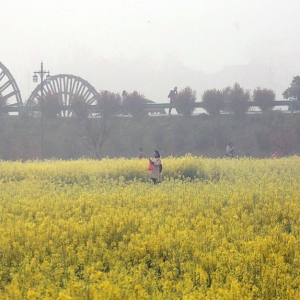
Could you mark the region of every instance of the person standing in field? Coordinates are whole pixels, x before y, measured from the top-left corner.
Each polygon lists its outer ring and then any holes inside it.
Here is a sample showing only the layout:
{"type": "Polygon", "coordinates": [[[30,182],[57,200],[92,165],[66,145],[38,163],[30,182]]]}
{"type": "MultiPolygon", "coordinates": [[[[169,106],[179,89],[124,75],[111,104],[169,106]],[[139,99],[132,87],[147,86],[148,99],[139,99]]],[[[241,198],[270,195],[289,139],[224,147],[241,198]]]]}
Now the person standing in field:
{"type": "MultiPolygon", "coordinates": [[[[174,88],[170,90],[168,97],[169,99],[170,97],[170,104],[172,104],[173,105],[175,101],[174,101],[178,93],[177,91],[177,87],[174,87],[174,88]]],[[[169,109],[169,115],[170,115],[173,108],[171,106],[169,109]]]]}
{"type": "Polygon", "coordinates": [[[234,149],[231,142],[230,141],[226,148],[226,156],[229,157],[233,158],[233,153],[234,149]]]}
{"type": "Polygon", "coordinates": [[[139,159],[146,158],[146,156],[143,150],[143,148],[139,148],[138,157],[139,159]]]}
{"type": "Polygon", "coordinates": [[[277,151],[275,149],[272,154],[272,158],[275,159],[280,158],[280,157],[277,151]]]}
{"type": "Polygon", "coordinates": [[[151,180],[152,180],[154,184],[158,184],[157,183],[159,179],[160,172],[160,168],[161,162],[160,155],[159,151],[155,150],[153,154],[153,158],[149,158],[149,162],[152,166],[152,171],[151,169],[150,174],[151,180]]]}
{"type": "Polygon", "coordinates": [[[124,109],[124,105],[126,101],[127,95],[127,93],[124,89],[121,95],[121,104],[120,102],[121,108],[121,115],[124,115],[125,111],[124,109]]]}

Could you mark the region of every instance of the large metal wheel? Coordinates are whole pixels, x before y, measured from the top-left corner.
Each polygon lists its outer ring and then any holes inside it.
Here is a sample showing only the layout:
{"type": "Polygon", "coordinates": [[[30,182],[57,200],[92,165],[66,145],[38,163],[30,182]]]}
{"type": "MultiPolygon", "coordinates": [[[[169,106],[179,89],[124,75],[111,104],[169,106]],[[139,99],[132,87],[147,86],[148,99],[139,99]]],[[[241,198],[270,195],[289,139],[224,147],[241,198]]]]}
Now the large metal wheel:
{"type": "Polygon", "coordinates": [[[21,107],[22,105],[22,100],[20,92],[18,87],[13,76],[11,74],[9,70],[0,62],[0,98],[1,102],[0,105],[4,107],[21,107]]]}
{"type": "MultiPolygon", "coordinates": [[[[77,76],[64,74],[57,75],[51,76],[50,80],[43,82],[43,95],[44,99],[49,95],[55,95],[59,97],[59,102],[61,107],[59,116],[65,117],[69,117],[73,115],[73,110],[71,106],[72,100],[77,97],[83,99],[87,105],[96,105],[99,95],[96,90],[93,86],[83,79],[77,76]]],[[[41,84],[39,84],[32,93],[25,106],[35,108],[40,106],[41,92],[41,84]]]]}

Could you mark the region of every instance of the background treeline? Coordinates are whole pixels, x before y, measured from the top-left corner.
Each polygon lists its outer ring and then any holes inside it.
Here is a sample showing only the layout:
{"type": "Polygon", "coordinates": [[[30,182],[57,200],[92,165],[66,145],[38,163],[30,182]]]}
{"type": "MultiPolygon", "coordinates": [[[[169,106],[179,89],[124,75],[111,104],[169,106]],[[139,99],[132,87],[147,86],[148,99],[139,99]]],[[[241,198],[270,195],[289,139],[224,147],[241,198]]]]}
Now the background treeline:
{"type": "MultiPolygon", "coordinates": [[[[174,103],[178,116],[166,117],[149,117],[147,106],[150,102],[144,95],[137,92],[126,93],[126,97],[122,100],[120,95],[107,91],[100,91],[96,106],[97,110],[91,112],[84,98],[73,96],[70,100],[69,108],[70,113],[68,118],[61,118],[61,94],[47,94],[39,105],[41,112],[31,113],[27,111],[20,112],[18,116],[9,116],[6,110],[7,102],[0,100],[0,160],[24,160],[43,158],[73,159],[84,157],[101,159],[103,157],[136,157],[139,147],[143,148],[147,156],[152,154],[154,148],[160,150],[163,156],[173,155],[178,156],[188,153],[213,157],[224,157],[225,148],[230,140],[235,148],[235,156],[269,157],[275,149],[281,156],[299,154],[300,140],[300,115],[295,113],[289,114],[273,110],[275,98],[275,93],[271,90],[258,88],[254,90],[252,94],[236,83],[232,86],[219,90],[214,89],[206,90],[202,96],[202,106],[207,113],[192,116],[197,98],[196,92],[189,87],[180,90],[176,96],[174,103]],[[251,107],[249,103],[256,107],[257,113],[251,114],[247,113],[251,107]]],[[[296,76],[283,94],[284,98],[299,101],[300,97],[300,77],[296,76]]],[[[162,113],[160,108],[151,113],[162,113]]],[[[298,110],[297,103],[292,110],[298,110]]]]}
{"type": "Polygon", "coordinates": [[[139,147],[143,148],[146,155],[151,155],[154,149],[160,150],[163,156],[173,155],[178,156],[189,153],[211,157],[220,157],[224,156],[226,146],[230,140],[236,149],[235,156],[270,157],[271,153],[276,149],[282,156],[298,154],[300,149],[300,114],[286,114],[281,112],[271,111],[264,114],[248,114],[243,118],[233,118],[231,114],[224,114],[214,117],[204,114],[191,117],[180,116],[164,117],[156,117],[144,116],[139,118],[110,116],[98,118],[89,118],[81,120],[77,118],[59,118],[53,119],[45,118],[42,133],[41,131],[41,118],[22,114],[18,116],[0,118],[0,160],[24,160],[41,158],[41,137],[43,133],[43,158],[74,159],[81,157],[93,158],[112,157],[137,157],[139,147]]]}

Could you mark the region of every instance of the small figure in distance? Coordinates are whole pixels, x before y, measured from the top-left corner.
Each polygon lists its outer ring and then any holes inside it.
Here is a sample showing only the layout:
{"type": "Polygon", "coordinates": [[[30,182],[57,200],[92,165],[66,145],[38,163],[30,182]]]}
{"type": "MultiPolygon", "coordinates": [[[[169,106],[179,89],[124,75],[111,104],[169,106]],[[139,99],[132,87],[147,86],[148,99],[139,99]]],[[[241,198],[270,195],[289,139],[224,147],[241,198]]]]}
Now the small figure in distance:
{"type": "Polygon", "coordinates": [[[127,97],[127,93],[124,89],[121,95],[121,104],[120,102],[121,108],[121,115],[124,115],[124,110],[125,112],[124,107],[124,105],[127,97]]]}
{"type": "Polygon", "coordinates": [[[146,156],[143,150],[143,148],[139,148],[138,157],[139,159],[146,158],[146,156]]]}
{"type": "Polygon", "coordinates": [[[275,159],[280,158],[280,156],[276,150],[274,150],[271,157],[273,158],[271,159],[275,159]]]}
{"type": "Polygon", "coordinates": [[[155,185],[156,184],[157,184],[159,178],[160,172],[160,166],[161,162],[160,155],[159,151],[155,150],[153,154],[153,158],[149,158],[149,162],[151,163],[153,167],[151,171],[150,170],[150,175],[151,179],[155,185]]]}
{"type": "MultiPolygon", "coordinates": [[[[170,104],[174,104],[174,101],[178,93],[177,91],[177,87],[174,87],[174,88],[170,90],[168,97],[169,99],[170,97],[170,104]]],[[[171,106],[169,109],[169,115],[171,114],[172,108],[171,106]]]]}
{"type": "Polygon", "coordinates": [[[234,158],[233,157],[234,147],[232,146],[232,142],[229,142],[229,143],[226,148],[226,157],[234,158]]]}

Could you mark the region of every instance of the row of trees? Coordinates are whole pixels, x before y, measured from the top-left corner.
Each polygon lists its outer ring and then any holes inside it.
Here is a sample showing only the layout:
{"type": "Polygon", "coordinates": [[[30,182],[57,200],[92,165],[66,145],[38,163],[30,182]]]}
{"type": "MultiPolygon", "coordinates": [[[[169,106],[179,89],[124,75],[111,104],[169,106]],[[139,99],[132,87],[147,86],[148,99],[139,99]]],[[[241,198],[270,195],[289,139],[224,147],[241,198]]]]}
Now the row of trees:
{"type": "MultiPolygon", "coordinates": [[[[258,106],[263,113],[273,109],[276,95],[273,90],[265,88],[259,88],[254,89],[252,94],[237,83],[232,86],[227,87],[221,90],[213,89],[207,90],[203,93],[201,106],[212,116],[218,115],[222,112],[230,112],[239,117],[245,115],[249,108],[249,102],[253,102],[253,106],[258,106]]],[[[126,94],[121,103],[121,95],[111,92],[105,90],[100,92],[93,112],[89,111],[89,106],[85,101],[84,97],[80,96],[74,96],[69,99],[69,110],[71,114],[81,120],[88,118],[91,114],[94,116],[100,115],[106,117],[120,114],[127,115],[131,115],[134,117],[141,117],[147,115],[149,111],[147,104],[153,102],[149,100],[142,94],[136,91],[126,94]]],[[[178,92],[173,102],[176,110],[179,114],[187,116],[191,115],[195,109],[195,105],[197,98],[197,92],[188,86],[178,92]]],[[[55,118],[61,114],[62,106],[60,94],[45,94],[43,105],[40,105],[43,115],[47,118],[51,119],[55,118]]],[[[300,100],[300,76],[295,76],[292,81],[290,87],[283,92],[283,97],[286,99],[300,100]]],[[[6,101],[0,94],[0,110],[6,106],[6,101]]],[[[152,109],[151,113],[165,113],[164,109],[152,109]]],[[[296,105],[293,109],[300,109],[296,105]]]]}
{"type": "Polygon", "coordinates": [[[238,83],[234,83],[233,87],[228,87],[222,90],[218,90],[214,89],[205,91],[202,98],[203,100],[203,108],[206,109],[209,114],[214,116],[219,115],[221,111],[233,112],[237,116],[241,116],[245,114],[248,110],[249,106],[248,104],[251,99],[253,102],[253,106],[258,106],[262,112],[266,112],[270,110],[274,105],[275,98],[276,96],[274,91],[270,89],[264,88],[256,88],[253,92],[252,98],[249,90],[243,89],[238,83]]]}
{"type": "MultiPolygon", "coordinates": [[[[250,106],[248,104],[251,99],[254,105],[259,106],[263,113],[273,108],[275,99],[275,93],[273,90],[264,88],[265,89],[258,88],[253,91],[252,100],[249,91],[244,89],[236,82],[232,87],[228,87],[222,90],[213,89],[205,91],[202,97],[202,106],[210,115],[214,116],[219,115],[221,111],[232,112],[237,116],[241,116],[245,114],[250,106]]],[[[121,114],[126,115],[131,115],[134,117],[141,117],[148,114],[147,105],[150,101],[146,99],[144,95],[135,91],[128,94],[121,104],[121,95],[107,91],[101,91],[97,100],[98,111],[94,111],[94,115],[98,114],[105,117],[121,114]]],[[[197,92],[190,87],[186,87],[179,91],[174,100],[173,103],[178,114],[188,116],[192,114],[195,109],[195,105],[197,98],[197,92]]],[[[44,116],[48,118],[56,118],[61,112],[60,97],[58,94],[49,94],[45,96],[42,108],[44,116]]],[[[74,116],[81,120],[86,119],[89,115],[89,109],[83,97],[75,96],[70,101],[70,107],[74,116]]],[[[157,109],[152,112],[162,112],[157,109]]]]}
{"type": "MultiPolygon", "coordinates": [[[[265,113],[273,109],[276,95],[272,89],[257,87],[259,88],[254,89],[252,95],[251,95],[250,91],[243,88],[236,82],[232,87],[227,87],[222,90],[212,89],[205,91],[202,96],[202,107],[207,111],[209,115],[215,116],[220,114],[222,111],[227,112],[231,112],[240,117],[241,116],[245,115],[249,108],[249,102],[253,102],[253,106],[259,107],[262,112],[265,113]]],[[[197,98],[197,92],[189,87],[185,87],[184,89],[180,90],[173,101],[175,108],[179,114],[187,116],[191,115],[195,109],[195,105],[197,98]]],[[[147,114],[147,105],[150,101],[143,95],[135,91],[127,96],[122,104],[122,112],[137,117],[143,116],[147,114]]],[[[101,108],[102,115],[114,115],[118,113],[120,109],[120,95],[106,91],[102,91],[100,95],[98,103],[101,108]]],[[[292,81],[290,87],[283,92],[283,97],[286,99],[300,100],[300,76],[295,76],[292,81]]],[[[74,112],[83,110],[74,108],[74,112]]],[[[297,105],[294,109],[298,109],[297,105]]]]}
{"type": "MultiPolygon", "coordinates": [[[[121,104],[121,95],[106,91],[101,91],[95,105],[98,110],[91,112],[83,97],[76,96],[70,99],[70,105],[69,109],[74,117],[62,119],[60,123],[55,120],[61,113],[60,94],[49,94],[44,97],[42,108],[43,116],[45,116],[44,140],[47,145],[47,157],[54,157],[73,158],[78,156],[77,151],[83,155],[85,148],[91,156],[100,159],[107,148],[112,154],[117,143],[120,149],[124,149],[124,145],[134,132],[142,127],[144,122],[148,124],[137,136],[137,140],[132,142],[136,148],[145,144],[144,136],[149,134],[156,138],[148,144],[154,144],[160,149],[169,154],[179,154],[189,151],[193,152],[194,148],[185,148],[185,145],[190,145],[198,141],[195,145],[196,153],[199,149],[210,151],[218,147],[222,150],[228,141],[240,139],[232,137],[229,133],[221,131],[226,123],[210,131],[206,128],[210,122],[215,123],[222,122],[217,118],[210,118],[203,115],[203,124],[200,118],[183,118],[181,122],[171,119],[175,128],[173,141],[168,141],[169,133],[165,126],[169,126],[170,119],[160,118],[163,123],[156,126],[151,133],[145,131],[151,121],[146,118],[140,121],[140,117],[147,115],[149,109],[147,105],[150,101],[136,91],[128,94],[121,104]],[[135,118],[115,118],[116,114],[130,114],[135,118]],[[56,147],[64,149],[62,155],[51,149],[56,147]],[[131,120],[135,125],[130,130],[126,122],[131,120]],[[195,136],[191,135],[191,141],[185,140],[190,132],[195,132],[195,136]],[[189,122],[185,128],[178,125],[183,122],[189,122]],[[68,131],[61,140],[63,128],[68,131]],[[201,135],[197,132],[196,125],[203,131],[201,135]],[[120,142],[124,136],[126,136],[124,143],[120,142]],[[112,139],[114,146],[108,146],[112,139]],[[88,118],[91,113],[96,118],[88,118]],[[57,138],[61,142],[54,142],[57,138]],[[119,134],[124,127],[124,132],[119,134]]],[[[1,145],[5,145],[2,157],[10,160],[11,153],[15,153],[14,159],[20,159],[25,160],[40,157],[41,148],[39,127],[40,123],[39,118],[32,118],[27,113],[19,115],[19,118],[12,118],[11,122],[5,118],[0,119],[3,123],[0,132],[1,145]],[[17,129],[20,133],[19,138],[14,141],[12,132],[7,126],[15,123],[21,122],[17,129]]],[[[222,111],[229,111],[239,116],[244,115],[249,107],[249,101],[253,101],[264,112],[272,108],[275,94],[272,90],[258,88],[254,90],[252,95],[237,83],[220,91],[215,89],[205,91],[202,97],[202,104],[211,116],[217,116],[222,111]]],[[[291,125],[282,135],[281,127],[267,132],[260,130],[252,133],[256,138],[255,142],[251,136],[247,137],[251,145],[257,142],[262,151],[270,151],[270,144],[286,156],[295,152],[294,148],[298,147],[299,127],[297,122],[297,133],[291,125]]],[[[197,93],[188,86],[178,92],[174,102],[177,113],[188,116],[194,111],[197,93]]],[[[295,77],[290,87],[284,93],[284,97],[299,100],[297,92],[297,81],[300,77],[295,77]]],[[[5,106],[5,100],[0,98],[0,109],[5,106]]],[[[274,114],[267,114],[265,119],[274,114]]],[[[245,132],[240,135],[246,138],[245,132]]]]}
{"type": "MultiPolygon", "coordinates": [[[[95,105],[97,109],[92,112],[94,116],[100,115],[105,117],[120,114],[130,114],[133,116],[140,116],[146,114],[146,106],[148,102],[144,95],[141,94],[136,91],[128,94],[127,95],[124,101],[121,106],[121,98],[119,94],[113,93],[105,90],[100,92],[97,99],[96,105],[95,105]]],[[[44,104],[39,106],[42,107],[42,112],[45,117],[51,119],[55,118],[60,115],[62,106],[59,94],[46,94],[44,98],[44,104]]],[[[69,110],[72,110],[72,115],[76,117],[80,120],[86,119],[92,113],[89,110],[89,105],[85,101],[84,97],[80,96],[73,96],[70,100],[69,106],[70,104],[69,110]]]]}
{"type": "MultiPolygon", "coordinates": [[[[215,116],[219,115],[222,111],[227,112],[231,112],[240,117],[241,116],[245,115],[249,108],[249,102],[253,102],[253,106],[259,107],[262,112],[265,113],[273,109],[276,95],[272,89],[257,87],[259,88],[254,89],[252,95],[251,95],[250,91],[243,88],[236,82],[232,87],[227,87],[221,90],[214,89],[206,90],[202,96],[202,107],[207,111],[209,115],[215,116]]],[[[193,112],[195,107],[194,104],[196,100],[196,91],[193,91],[191,88],[187,87],[180,91],[176,97],[174,103],[178,113],[185,115],[189,115],[193,112]]],[[[300,76],[295,76],[292,81],[290,87],[283,92],[283,98],[300,101],[300,76]]],[[[299,110],[300,106],[296,104],[293,108],[299,110]]]]}

